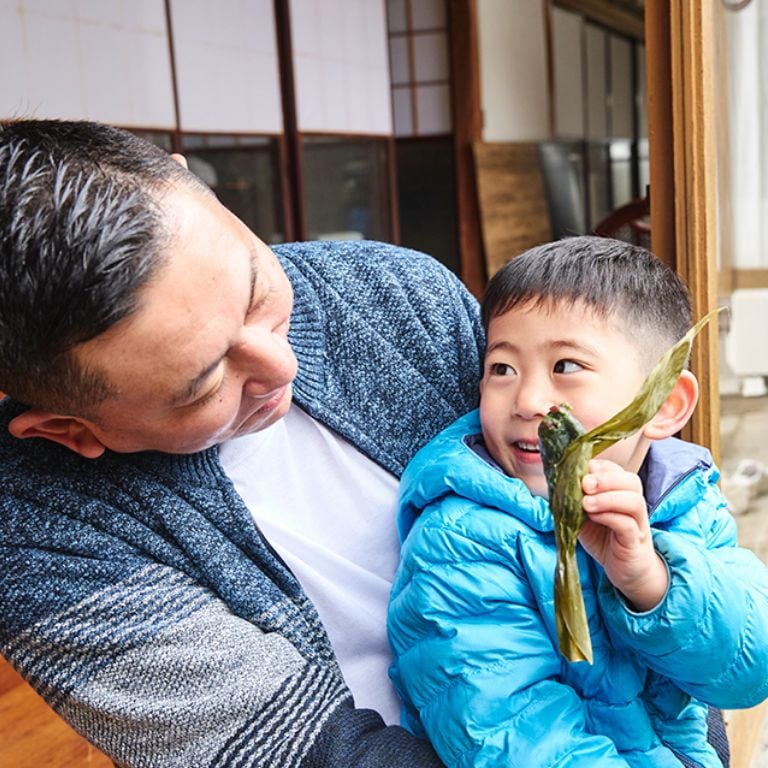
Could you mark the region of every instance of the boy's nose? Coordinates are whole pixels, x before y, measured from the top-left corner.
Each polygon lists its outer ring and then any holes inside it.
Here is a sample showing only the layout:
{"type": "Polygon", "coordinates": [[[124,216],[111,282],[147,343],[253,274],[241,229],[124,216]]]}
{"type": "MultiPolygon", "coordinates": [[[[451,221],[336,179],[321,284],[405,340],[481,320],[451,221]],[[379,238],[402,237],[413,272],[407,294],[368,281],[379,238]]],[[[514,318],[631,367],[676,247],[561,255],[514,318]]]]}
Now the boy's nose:
{"type": "Polygon", "coordinates": [[[549,386],[545,383],[538,380],[532,380],[521,384],[517,390],[514,407],[516,415],[526,419],[543,418],[555,402],[549,386]]]}

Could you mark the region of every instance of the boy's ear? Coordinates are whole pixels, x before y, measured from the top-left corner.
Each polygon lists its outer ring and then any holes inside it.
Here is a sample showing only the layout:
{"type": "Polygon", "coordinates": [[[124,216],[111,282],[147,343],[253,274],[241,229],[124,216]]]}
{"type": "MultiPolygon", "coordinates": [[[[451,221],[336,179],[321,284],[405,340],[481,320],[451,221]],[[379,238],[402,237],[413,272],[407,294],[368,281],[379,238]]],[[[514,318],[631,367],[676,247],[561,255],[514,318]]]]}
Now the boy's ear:
{"type": "Polygon", "coordinates": [[[20,439],[33,438],[43,438],[59,444],[86,458],[97,458],[105,452],[105,446],[95,434],[88,421],[80,418],[69,416],[63,416],[40,409],[33,408],[12,419],[9,425],[9,430],[12,435],[20,439]]]}
{"type": "Polygon", "coordinates": [[[643,435],[652,440],[657,440],[672,436],[679,432],[689,420],[698,401],[699,391],[697,379],[689,370],[683,370],[669,395],[655,416],[644,428],[643,435]]]}

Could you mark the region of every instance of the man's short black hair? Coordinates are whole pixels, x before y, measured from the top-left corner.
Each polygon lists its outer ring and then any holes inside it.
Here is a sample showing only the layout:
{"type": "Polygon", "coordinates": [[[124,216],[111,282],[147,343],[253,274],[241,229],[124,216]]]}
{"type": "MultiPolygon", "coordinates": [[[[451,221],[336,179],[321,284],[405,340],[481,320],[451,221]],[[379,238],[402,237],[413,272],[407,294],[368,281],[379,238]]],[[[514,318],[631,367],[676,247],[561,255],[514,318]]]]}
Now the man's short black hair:
{"type": "Polygon", "coordinates": [[[57,412],[82,415],[111,393],[103,372],[83,370],[70,355],[72,348],[103,333],[134,310],[138,291],[161,264],[167,238],[158,201],[163,188],[176,181],[204,186],[164,151],[130,133],[101,124],[78,121],[20,120],[0,123],[0,390],[23,402],[57,412]]]}

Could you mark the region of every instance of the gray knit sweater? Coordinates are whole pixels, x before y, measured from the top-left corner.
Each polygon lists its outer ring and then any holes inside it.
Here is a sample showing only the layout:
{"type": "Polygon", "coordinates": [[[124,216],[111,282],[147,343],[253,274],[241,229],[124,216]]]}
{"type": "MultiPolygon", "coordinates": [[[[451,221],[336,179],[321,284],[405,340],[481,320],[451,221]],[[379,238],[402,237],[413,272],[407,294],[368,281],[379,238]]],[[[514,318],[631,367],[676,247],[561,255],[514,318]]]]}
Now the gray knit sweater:
{"type": "MultiPolygon", "coordinates": [[[[46,440],[16,440],[7,433],[7,421],[23,407],[6,399],[0,406],[0,650],[66,720],[122,766],[247,766],[321,768],[440,766],[430,747],[397,727],[385,727],[376,713],[355,709],[318,616],[295,579],[257,530],[249,513],[220,466],[216,448],[190,456],[149,453],[122,455],[108,452],[98,460],[86,460],[46,440]]],[[[296,292],[290,339],[300,362],[294,401],[397,476],[418,448],[452,420],[475,406],[483,341],[475,302],[452,275],[422,254],[378,243],[307,243],[275,247],[296,292]]]]}

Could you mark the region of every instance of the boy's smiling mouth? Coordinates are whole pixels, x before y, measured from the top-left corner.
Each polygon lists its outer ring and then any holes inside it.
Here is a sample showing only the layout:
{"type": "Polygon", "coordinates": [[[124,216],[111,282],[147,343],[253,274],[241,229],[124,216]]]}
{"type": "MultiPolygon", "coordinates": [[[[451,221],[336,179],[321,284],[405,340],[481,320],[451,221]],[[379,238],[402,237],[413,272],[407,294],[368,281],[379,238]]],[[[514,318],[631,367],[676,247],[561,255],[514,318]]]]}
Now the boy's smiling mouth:
{"type": "Polygon", "coordinates": [[[539,455],[540,451],[538,442],[532,442],[524,440],[517,440],[512,443],[513,448],[526,453],[539,455]]]}

